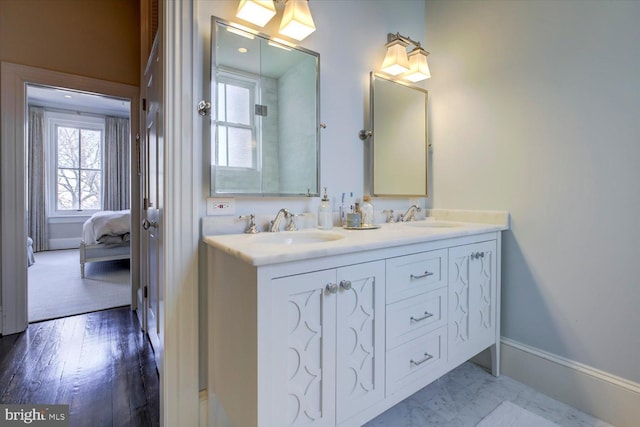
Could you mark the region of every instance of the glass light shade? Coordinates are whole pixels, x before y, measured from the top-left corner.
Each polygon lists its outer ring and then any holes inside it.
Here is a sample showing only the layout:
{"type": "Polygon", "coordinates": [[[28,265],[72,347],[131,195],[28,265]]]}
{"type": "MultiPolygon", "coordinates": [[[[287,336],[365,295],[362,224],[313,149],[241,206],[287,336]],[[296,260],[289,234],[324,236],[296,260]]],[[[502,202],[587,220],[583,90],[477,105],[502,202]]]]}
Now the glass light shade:
{"type": "Polygon", "coordinates": [[[409,69],[409,62],[406,51],[407,43],[399,39],[396,39],[386,44],[387,51],[381,67],[383,71],[394,76],[403,73],[409,69]]]}
{"type": "Polygon", "coordinates": [[[403,77],[407,80],[414,82],[422,81],[431,77],[430,71],[428,66],[427,59],[428,52],[427,52],[420,48],[416,48],[409,53],[409,72],[403,77]]]}
{"type": "Polygon", "coordinates": [[[276,12],[275,6],[273,0],[266,1],[262,0],[241,0],[236,15],[239,18],[252,23],[258,26],[262,27],[265,25],[275,16],[276,12]]]}
{"type": "Polygon", "coordinates": [[[279,33],[299,41],[305,38],[316,30],[314,22],[309,9],[308,0],[287,0],[280,27],[279,33]]]}

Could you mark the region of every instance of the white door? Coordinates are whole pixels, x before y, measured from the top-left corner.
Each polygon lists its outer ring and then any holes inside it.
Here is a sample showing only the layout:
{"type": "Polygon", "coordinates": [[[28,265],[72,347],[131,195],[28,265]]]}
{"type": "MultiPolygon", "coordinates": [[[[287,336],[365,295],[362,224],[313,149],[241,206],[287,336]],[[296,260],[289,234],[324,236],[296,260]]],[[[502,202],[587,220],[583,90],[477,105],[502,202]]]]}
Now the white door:
{"type": "Polygon", "coordinates": [[[315,272],[286,277],[273,280],[274,297],[273,302],[274,323],[273,332],[274,364],[271,372],[272,388],[273,420],[267,425],[292,427],[303,426],[326,427],[335,425],[335,348],[337,287],[335,270],[324,270],[315,272]]]}
{"type": "Polygon", "coordinates": [[[449,252],[449,308],[448,312],[449,320],[448,355],[450,361],[456,362],[466,360],[495,343],[496,301],[496,280],[495,276],[496,264],[496,241],[490,241],[451,248],[449,252]]]}
{"type": "Polygon", "coordinates": [[[338,294],[337,303],[337,341],[336,374],[337,380],[336,403],[336,415],[338,424],[346,420],[378,402],[384,399],[385,334],[385,267],[384,260],[340,268],[337,273],[338,294]]]}
{"type": "Polygon", "coordinates": [[[152,51],[145,75],[146,88],[145,99],[143,103],[145,123],[143,148],[144,162],[144,182],[143,186],[144,208],[142,219],[143,258],[142,262],[145,302],[144,325],[153,346],[156,361],[159,371],[163,350],[162,317],[163,301],[160,284],[162,280],[162,248],[163,242],[162,232],[163,168],[163,161],[164,145],[162,131],[162,112],[161,83],[159,50],[156,42],[152,51]]]}

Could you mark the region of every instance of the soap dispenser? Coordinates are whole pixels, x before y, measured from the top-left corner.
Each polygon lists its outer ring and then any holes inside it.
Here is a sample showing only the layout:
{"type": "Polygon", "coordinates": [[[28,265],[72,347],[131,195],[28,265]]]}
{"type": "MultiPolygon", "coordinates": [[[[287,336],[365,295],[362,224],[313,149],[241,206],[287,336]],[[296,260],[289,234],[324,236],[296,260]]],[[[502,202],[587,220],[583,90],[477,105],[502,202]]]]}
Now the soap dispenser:
{"type": "Polygon", "coordinates": [[[373,206],[370,201],[371,199],[370,195],[364,195],[363,200],[364,201],[361,207],[362,219],[362,227],[370,227],[374,226],[374,210],[373,206]]]}
{"type": "Polygon", "coordinates": [[[323,229],[329,229],[333,228],[332,211],[327,193],[327,188],[325,187],[324,191],[324,195],[322,199],[321,198],[321,203],[318,209],[318,215],[317,220],[318,224],[318,228],[323,229]]]}

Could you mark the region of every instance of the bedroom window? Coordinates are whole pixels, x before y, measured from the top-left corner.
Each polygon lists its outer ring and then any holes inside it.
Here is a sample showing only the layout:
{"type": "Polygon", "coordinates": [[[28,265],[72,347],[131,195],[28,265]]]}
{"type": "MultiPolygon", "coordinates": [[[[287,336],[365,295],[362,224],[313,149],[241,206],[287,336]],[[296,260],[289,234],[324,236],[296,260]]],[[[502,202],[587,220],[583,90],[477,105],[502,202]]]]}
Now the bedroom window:
{"type": "Polygon", "coordinates": [[[102,206],[104,133],[104,118],[79,116],[51,112],[48,116],[47,124],[48,128],[50,153],[48,162],[50,170],[49,179],[49,210],[54,216],[67,215],[87,215],[102,210],[102,206]]]}
{"type": "Polygon", "coordinates": [[[254,110],[256,103],[256,94],[258,90],[258,83],[256,79],[228,72],[223,72],[218,74],[217,91],[217,149],[215,155],[218,162],[214,161],[219,167],[257,169],[258,137],[254,110]]]}

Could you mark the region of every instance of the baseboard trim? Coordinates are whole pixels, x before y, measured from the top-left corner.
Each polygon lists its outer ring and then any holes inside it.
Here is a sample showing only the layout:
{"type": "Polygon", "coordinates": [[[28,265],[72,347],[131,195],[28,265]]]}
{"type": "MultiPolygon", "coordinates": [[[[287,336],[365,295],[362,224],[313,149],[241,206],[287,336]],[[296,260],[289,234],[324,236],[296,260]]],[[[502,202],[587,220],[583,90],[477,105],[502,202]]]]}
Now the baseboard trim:
{"type": "Polygon", "coordinates": [[[77,238],[57,238],[48,240],[48,250],[78,249],[80,245],[80,239],[76,237],[77,238]]]}
{"type": "Polygon", "coordinates": [[[207,427],[208,423],[208,394],[207,389],[199,390],[199,427],[207,427]]]}
{"type": "Polygon", "coordinates": [[[502,337],[501,341],[502,359],[502,372],[509,377],[526,384],[541,392],[602,420],[619,427],[637,426],[638,412],[640,405],[640,384],[563,357],[502,337]]]}

